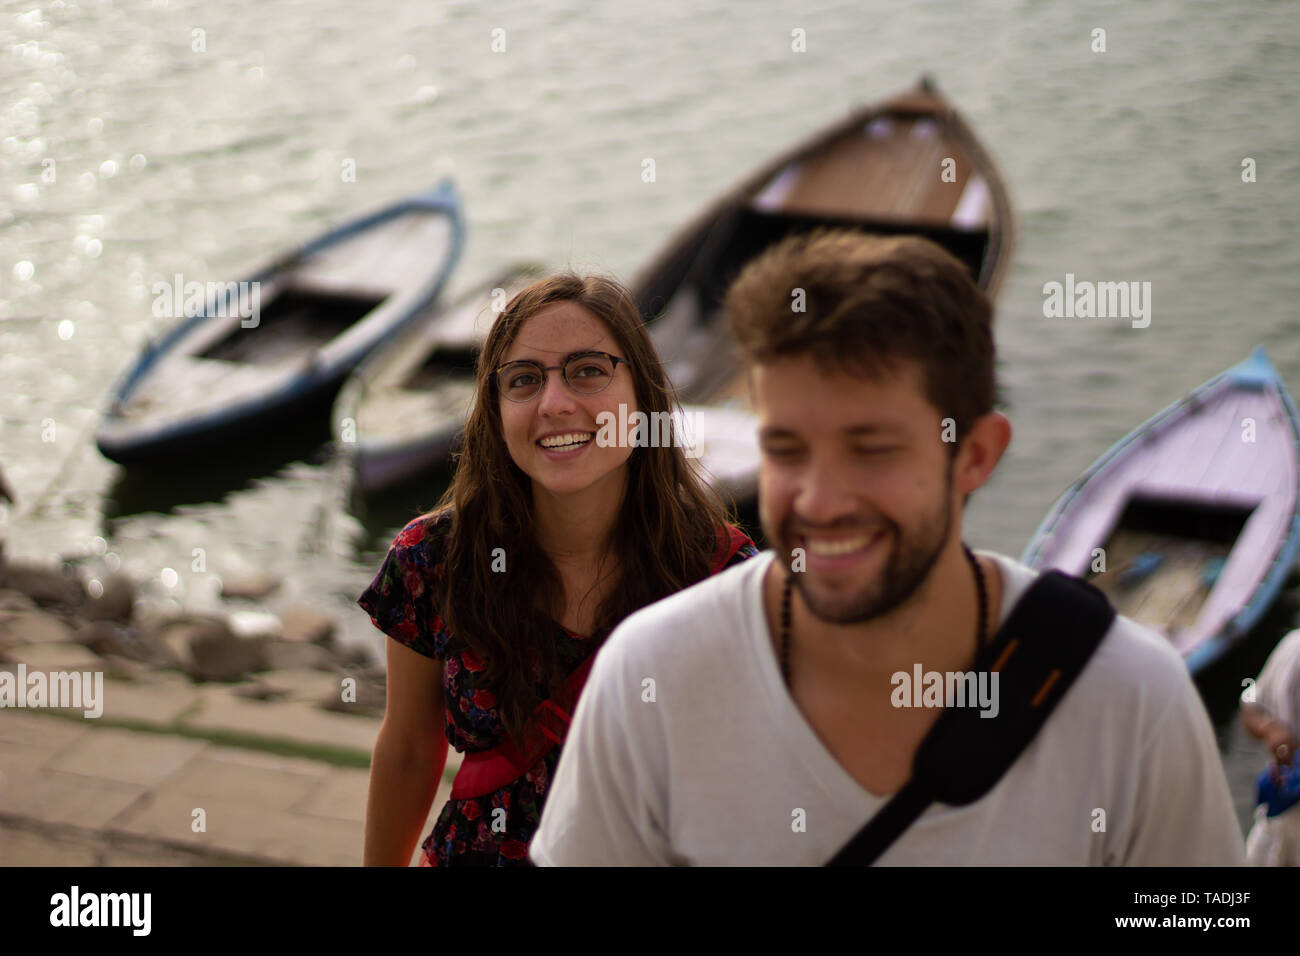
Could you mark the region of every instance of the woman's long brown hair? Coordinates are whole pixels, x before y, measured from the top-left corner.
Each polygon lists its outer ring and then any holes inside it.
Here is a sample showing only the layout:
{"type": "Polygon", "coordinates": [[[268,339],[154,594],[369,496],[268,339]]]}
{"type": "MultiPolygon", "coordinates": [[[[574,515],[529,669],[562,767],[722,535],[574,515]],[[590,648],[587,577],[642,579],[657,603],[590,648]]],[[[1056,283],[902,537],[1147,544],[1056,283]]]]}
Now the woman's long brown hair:
{"type": "MultiPolygon", "coordinates": [[[[525,322],[550,304],[572,301],[593,313],[608,329],[630,363],[638,411],[669,414],[677,402],[632,295],[619,283],[609,278],[564,272],[536,282],[516,294],[496,319],[477,357],[476,394],[455,464],[453,480],[431,515],[451,514],[445,557],[447,573],[433,586],[451,639],[449,653],[469,648],[486,663],[486,677],[495,694],[500,719],[513,742],[523,751],[536,742],[532,713],[544,698],[558,698],[566,675],[556,653],[558,618],[563,613],[565,596],[558,572],[535,538],[531,479],[514,463],[505,444],[493,368],[497,368],[525,322]],[[493,571],[493,552],[500,547],[507,557],[505,571],[493,571]]],[[[628,614],[707,577],[724,523],[734,521],[734,510],[697,476],[681,446],[660,441],[668,447],[634,447],[629,458],[625,498],[607,542],[619,555],[618,579],[598,609],[592,642],[598,645],[628,614]]]]}

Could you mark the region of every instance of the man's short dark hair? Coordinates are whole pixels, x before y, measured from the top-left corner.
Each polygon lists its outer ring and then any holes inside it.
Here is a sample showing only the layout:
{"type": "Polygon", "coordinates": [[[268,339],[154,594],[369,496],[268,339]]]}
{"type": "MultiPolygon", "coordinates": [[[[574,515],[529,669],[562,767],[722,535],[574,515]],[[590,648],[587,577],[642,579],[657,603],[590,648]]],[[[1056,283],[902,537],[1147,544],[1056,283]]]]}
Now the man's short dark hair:
{"type": "Polygon", "coordinates": [[[925,395],[942,416],[954,419],[957,442],[952,443],[951,455],[976,419],[992,410],[996,393],[991,303],[961,262],[935,243],[917,236],[875,236],[849,230],[821,230],[791,237],[770,248],[745,267],[729,289],[724,303],[729,325],[747,367],[790,356],[810,355],[821,366],[871,378],[895,370],[900,359],[918,364],[925,395]]]}

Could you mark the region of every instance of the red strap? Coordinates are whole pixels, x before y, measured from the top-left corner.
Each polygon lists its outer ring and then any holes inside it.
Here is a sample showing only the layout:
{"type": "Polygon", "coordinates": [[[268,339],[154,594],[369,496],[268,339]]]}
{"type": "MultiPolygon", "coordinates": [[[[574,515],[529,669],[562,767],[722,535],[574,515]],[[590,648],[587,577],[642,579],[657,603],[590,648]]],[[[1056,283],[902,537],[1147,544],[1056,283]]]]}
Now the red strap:
{"type": "Polygon", "coordinates": [[[749,537],[733,525],[727,524],[725,533],[719,531],[719,545],[715,554],[711,570],[712,575],[718,573],[744,544],[752,543],[749,537]]]}
{"type": "MultiPolygon", "coordinates": [[[[466,754],[453,782],[451,799],[458,800],[487,795],[503,788],[521,777],[539,760],[562,742],[571,721],[569,714],[549,699],[540,704],[535,712],[539,731],[549,742],[528,761],[508,737],[498,747],[466,754]]],[[[596,656],[594,651],[578,666],[564,683],[564,698],[575,701],[581,693],[596,656]]]]}

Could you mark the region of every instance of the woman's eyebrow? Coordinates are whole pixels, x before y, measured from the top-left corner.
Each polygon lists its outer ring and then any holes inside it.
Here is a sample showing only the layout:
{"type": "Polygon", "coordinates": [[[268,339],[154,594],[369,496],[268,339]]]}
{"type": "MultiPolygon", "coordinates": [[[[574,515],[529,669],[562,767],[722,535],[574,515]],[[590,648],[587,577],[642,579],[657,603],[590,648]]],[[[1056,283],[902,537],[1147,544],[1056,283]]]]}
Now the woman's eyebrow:
{"type": "MultiPolygon", "coordinates": [[[[560,360],[561,364],[577,356],[603,352],[604,351],[596,348],[585,348],[566,353],[560,360]]],[[[531,362],[540,365],[545,365],[547,361],[531,356],[516,358],[503,361],[501,364],[511,364],[515,362],[531,362]]]]}

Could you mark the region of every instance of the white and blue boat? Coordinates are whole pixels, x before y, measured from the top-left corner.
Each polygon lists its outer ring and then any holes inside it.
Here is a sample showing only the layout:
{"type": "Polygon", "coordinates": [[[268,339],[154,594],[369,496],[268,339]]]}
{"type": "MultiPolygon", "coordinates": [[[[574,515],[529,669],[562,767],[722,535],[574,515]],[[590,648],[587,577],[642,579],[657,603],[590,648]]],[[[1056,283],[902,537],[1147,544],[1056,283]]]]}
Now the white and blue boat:
{"type": "Polygon", "coordinates": [[[1181,652],[1194,675],[1206,669],[1252,630],[1280,593],[1300,551],[1300,416],[1276,369],[1260,346],[1244,361],[1224,371],[1139,426],[1100,457],[1055,504],[1030,541],[1021,561],[1038,570],[1056,568],[1088,580],[1106,593],[1119,612],[1163,634],[1181,652]]]}
{"type": "Polygon", "coordinates": [[[452,300],[435,308],[383,344],[361,363],[340,390],[330,419],[336,449],[351,471],[353,488],[368,496],[418,477],[445,461],[464,428],[476,390],[476,357],[497,314],[517,292],[548,274],[543,264],[521,261],[504,267],[452,300]]]}
{"type": "Polygon", "coordinates": [[[269,435],[319,414],[322,420],[343,381],[370,352],[414,322],[434,304],[461,254],[465,229],[460,199],[450,179],[434,188],[347,223],[311,241],[241,281],[204,285],[176,282],[173,313],[187,316],[155,342],[149,343],[111,391],[109,405],[96,432],[96,443],[104,456],[124,464],[165,463],[212,452],[233,440],[269,435]],[[196,302],[184,291],[193,285],[196,302]]]}

